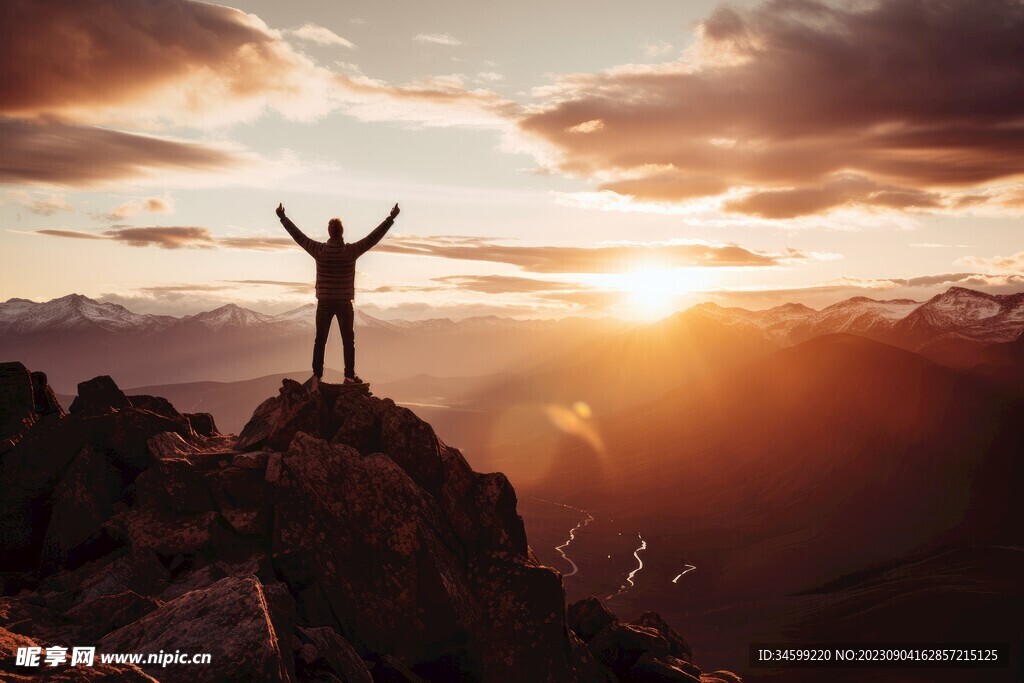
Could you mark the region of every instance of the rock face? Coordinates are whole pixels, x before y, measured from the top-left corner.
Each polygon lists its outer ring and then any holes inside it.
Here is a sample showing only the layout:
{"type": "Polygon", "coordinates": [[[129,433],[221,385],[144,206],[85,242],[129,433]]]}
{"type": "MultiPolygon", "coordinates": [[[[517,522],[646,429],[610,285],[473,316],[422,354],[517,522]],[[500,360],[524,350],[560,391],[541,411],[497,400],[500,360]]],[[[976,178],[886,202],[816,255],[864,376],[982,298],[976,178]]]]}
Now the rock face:
{"type": "MultiPolygon", "coordinates": [[[[650,613],[623,625],[594,598],[566,609],[561,574],[538,563],[528,545],[513,488],[501,473],[474,473],[458,450],[445,445],[413,412],[365,392],[324,384],[317,392],[286,379],[279,394],[260,405],[238,438],[218,435],[212,421],[181,414],[159,397],[126,396],[106,377],[84,383],[71,415],[54,412],[34,422],[0,461],[0,553],[4,597],[0,598],[0,624],[9,639],[32,638],[46,645],[96,643],[98,652],[210,653],[210,665],[139,664],[123,680],[196,681],[486,681],[587,682],[700,680],[688,646],[658,615],[650,613]]],[[[13,404],[27,406],[23,375],[14,367],[13,404]]]]}
{"type": "Polygon", "coordinates": [[[21,437],[37,420],[45,416],[64,413],[54,393],[47,383],[46,375],[41,372],[31,372],[20,362],[5,362],[0,364],[0,455],[10,449],[19,441],[21,437]]]}

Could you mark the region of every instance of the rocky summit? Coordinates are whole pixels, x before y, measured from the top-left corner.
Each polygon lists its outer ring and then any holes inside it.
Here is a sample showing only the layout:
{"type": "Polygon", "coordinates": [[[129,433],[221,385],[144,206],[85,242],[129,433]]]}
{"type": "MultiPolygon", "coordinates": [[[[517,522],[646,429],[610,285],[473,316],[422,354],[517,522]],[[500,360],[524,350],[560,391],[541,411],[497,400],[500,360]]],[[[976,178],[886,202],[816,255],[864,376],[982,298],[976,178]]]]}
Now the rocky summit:
{"type": "Polygon", "coordinates": [[[540,564],[529,547],[512,486],[502,473],[475,473],[458,450],[446,445],[412,411],[363,391],[323,383],[317,391],[286,379],[278,395],[263,401],[239,436],[219,434],[209,414],[182,414],[160,396],[126,396],[108,376],[83,382],[68,414],[61,409],[42,375],[10,362],[0,367],[3,386],[0,444],[0,679],[33,681],[43,671],[15,664],[17,648],[96,646],[96,666],[45,668],[51,680],[414,682],[418,681],[629,682],[691,681],[733,683],[740,679],[730,672],[702,673],[683,638],[653,612],[623,624],[594,597],[566,608],[561,574],[540,564]],[[210,653],[210,664],[101,664],[101,653],[159,653],[210,653]]]}

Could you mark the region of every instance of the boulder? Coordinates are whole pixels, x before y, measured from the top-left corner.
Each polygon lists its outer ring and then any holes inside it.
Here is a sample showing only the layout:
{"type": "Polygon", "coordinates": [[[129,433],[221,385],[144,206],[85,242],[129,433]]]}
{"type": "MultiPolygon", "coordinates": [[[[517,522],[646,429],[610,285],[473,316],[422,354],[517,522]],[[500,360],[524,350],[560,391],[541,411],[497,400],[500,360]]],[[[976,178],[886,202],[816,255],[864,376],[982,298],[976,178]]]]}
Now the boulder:
{"type": "Polygon", "coordinates": [[[75,414],[99,414],[107,412],[112,409],[132,408],[132,404],[110,376],[102,375],[78,384],[78,393],[70,407],[70,413],[75,414]]]}
{"type": "Polygon", "coordinates": [[[648,611],[630,622],[631,624],[654,629],[669,643],[669,653],[675,657],[689,662],[693,659],[692,650],[687,642],[656,612],[648,611]]]}
{"type": "Polygon", "coordinates": [[[56,414],[64,415],[64,411],[57,398],[56,394],[48,384],[47,375],[40,371],[35,371],[31,373],[33,393],[33,408],[37,416],[56,414]]]}
{"type": "Polygon", "coordinates": [[[629,678],[632,683],[700,683],[705,680],[701,675],[700,669],[692,664],[671,656],[655,657],[648,653],[643,653],[629,670],[629,678]]]}
{"type": "Polygon", "coordinates": [[[121,498],[124,485],[120,472],[109,464],[105,455],[87,445],[73,460],[55,489],[50,501],[51,514],[44,538],[40,560],[40,569],[45,572],[53,571],[79,559],[76,555],[85,550],[88,543],[99,538],[103,523],[113,515],[113,504],[121,498]]]}
{"type": "Polygon", "coordinates": [[[647,653],[656,659],[669,654],[669,644],[655,629],[616,622],[607,626],[595,635],[588,644],[588,648],[598,661],[609,667],[621,677],[626,675],[643,654],[647,653]]]}
{"type": "Polygon", "coordinates": [[[592,596],[573,603],[567,607],[567,621],[570,628],[585,642],[589,642],[595,635],[606,627],[618,620],[601,602],[598,598],[592,596]]]}
{"type": "Polygon", "coordinates": [[[289,557],[286,580],[300,596],[299,612],[318,609],[304,604],[302,587],[313,576],[343,635],[361,651],[390,653],[411,664],[429,664],[445,656],[460,661],[460,666],[473,667],[466,640],[481,626],[479,604],[473,599],[457,551],[460,545],[436,503],[394,461],[380,453],[365,458],[354,449],[298,433],[284,457],[276,494],[273,548],[275,559],[289,557]]]}
{"type": "Polygon", "coordinates": [[[185,413],[184,415],[195,433],[202,436],[210,437],[220,435],[217,428],[212,414],[204,412],[198,413],[185,413]]]}
{"type": "MultiPolygon", "coordinates": [[[[296,632],[304,642],[313,646],[317,658],[322,658],[324,662],[340,680],[350,683],[374,683],[369,670],[352,645],[334,630],[328,627],[312,627],[308,628],[298,627],[296,632]]],[[[304,662],[309,668],[316,663],[316,659],[304,662]]],[[[306,657],[313,653],[306,649],[306,657]]],[[[318,668],[324,668],[321,663],[318,668]]]]}
{"type": "MultiPolygon", "coordinates": [[[[45,672],[45,680],[59,683],[74,681],[84,683],[161,683],[132,664],[104,664],[96,656],[92,666],[78,665],[74,667],[62,665],[45,672]]],[[[44,672],[42,667],[32,668],[16,665],[16,657],[18,648],[39,647],[46,648],[50,643],[38,641],[0,627],[0,679],[9,683],[37,681],[44,672]]],[[[68,653],[70,659],[70,649],[68,653]]]]}
{"type": "Polygon", "coordinates": [[[142,665],[143,669],[164,683],[187,682],[199,683],[235,680],[288,681],[288,674],[271,620],[262,586],[256,577],[226,577],[205,589],[195,590],[167,603],[144,617],[102,638],[96,649],[107,652],[155,652],[210,653],[212,662],[208,665],[172,664],[165,667],[158,665],[142,665]]]}
{"type": "Polygon", "coordinates": [[[300,431],[313,434],[321,434],[327,431],[330,418],[329,410],[320,392],[309,392],[298,383],[289,379],[284,379],[278,397],[272,397],[260,404],[236,440],[235,447],[239,450],[258,450],[264,447],[274,450],[286,451],[294,435],[300,431]]]}

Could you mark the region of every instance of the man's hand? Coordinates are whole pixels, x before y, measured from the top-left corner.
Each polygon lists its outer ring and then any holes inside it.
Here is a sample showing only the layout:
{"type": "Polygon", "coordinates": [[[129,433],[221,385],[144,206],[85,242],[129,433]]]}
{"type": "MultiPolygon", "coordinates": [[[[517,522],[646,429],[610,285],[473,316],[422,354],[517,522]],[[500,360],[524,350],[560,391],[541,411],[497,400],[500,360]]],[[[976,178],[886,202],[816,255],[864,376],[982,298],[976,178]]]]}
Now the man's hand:
{"type": "MultiPolygon", "coordinates": [[[[279,205],[276,210],[276,213],[279,218],[284,218],[285,216],[285,210],[283,206],[283,204],[279,203],[279,205]]],[[[397,210],[397,206],[396,204],[396,208],[397,210]]]]}
{"type": "Polygon", "coordinates": [[[400,213],[400,209],[397,203],[396,203],[392,209],[390,213],[390,218],[393,219],[400,213]]]}

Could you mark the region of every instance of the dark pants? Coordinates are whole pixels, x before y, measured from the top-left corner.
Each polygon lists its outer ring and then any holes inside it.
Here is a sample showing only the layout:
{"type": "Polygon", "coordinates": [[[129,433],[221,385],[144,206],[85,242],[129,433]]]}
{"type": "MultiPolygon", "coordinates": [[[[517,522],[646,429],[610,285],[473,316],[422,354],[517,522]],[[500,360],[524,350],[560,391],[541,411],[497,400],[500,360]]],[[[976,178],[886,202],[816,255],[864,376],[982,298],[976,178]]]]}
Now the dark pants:
{"type": "Polygon", "coordinates": [[[325,300],[318,300],[316,315],[316,333],[313,352],[313,360],[312,364],[313,372],[318,378],[323,376],[325,350],[332,320],[336,316],[338,320],[343,342],[345,367],[345,377],[354,377],[354,361],[355,357],[354,334],[354,321],[353,302],[349,300],[325,300]]]}

